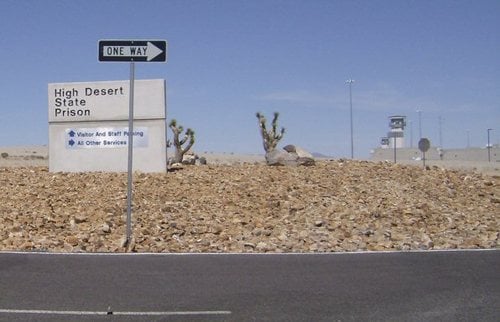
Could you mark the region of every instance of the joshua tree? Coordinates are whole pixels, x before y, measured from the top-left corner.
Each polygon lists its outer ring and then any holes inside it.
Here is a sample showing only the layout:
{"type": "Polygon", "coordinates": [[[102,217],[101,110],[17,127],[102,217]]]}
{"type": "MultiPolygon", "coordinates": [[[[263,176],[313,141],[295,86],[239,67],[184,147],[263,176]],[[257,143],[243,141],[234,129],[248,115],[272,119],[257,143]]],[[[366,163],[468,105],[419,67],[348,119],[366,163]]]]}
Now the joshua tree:
{"type": "Polygon", "coordinates": [[[277,122],[279,114],[278,112],[274,112],[274,117],[272,123],[272,128],[269,130],[266,129],[266,119],[261,113],[257,112],[256,115],[259,121],[259,124],[263,141],[263,145],[266,153],[272,152],[276,147],[278,143],[282,138],[285,132],[285,128],[282,127],[278,134],[277,127],[277,122]]]}
{"type": "Polygon", "coordinates": [[[183,159],[184,154],[192,147],[195,142],[195,133],[192,129],[188,128],[185,132],[184,136],[180,141],[179,136],[184,130],[182,126],[178,125],[176,120],[172,119],[169,126],[173,133],[173,142],[168,141],[166,146],[170,146],[173,144],[175,148],[175,156],[171,163],[181,163],[183,159]],[[187,145],[183,148],[182,146],[187,143],[187,145]]]}

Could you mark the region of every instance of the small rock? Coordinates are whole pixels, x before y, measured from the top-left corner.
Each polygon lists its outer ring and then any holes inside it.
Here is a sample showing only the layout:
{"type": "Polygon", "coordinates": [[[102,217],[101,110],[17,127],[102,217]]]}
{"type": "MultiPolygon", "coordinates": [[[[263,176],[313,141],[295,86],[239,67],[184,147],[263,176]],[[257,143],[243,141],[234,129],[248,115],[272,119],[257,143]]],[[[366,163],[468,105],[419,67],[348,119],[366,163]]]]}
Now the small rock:
{"type": "Polygon", "coordinates": [[[322,220],[316,220],[314,223],[315,226],[318,227],[322,227],[324,225],[324,221],[322,220]]]}
{"type": "Polygon", "coordinates": [[[29,241],[26,242],[25,242],[21,245],[21,249],[24,250],[31,250],[35,247],[34,246],[33,242],[29,241]]]}
{"type": "Polygon", "coordinates": [[[208,240],[201,240],[200,243],[202,246],[207,247],[211,245],[210,241],[208,240]]]}
{"type": "Polygon", "coordinates": [[[101,226],[101,230],[105,233],[110,233],[111,231],[111,230],[110,226],[106,223],[105,223],[101,226]]]}
{"type": "Polygon", "coordinates": [[[216,235],[221,233],[223,230],[223,226],[221,225],[215,225],[211,227],[211,233],[216,234],[216,235]]]}
{"type": "Polygon", "coordinates": [[[245,244],[244,242],[244,247],[249,247],[255,249],[255,247],[256,247],[254,243],[252,243],[246,242],[245,244]]]}
{"type": "Polygon", "coordinates": [[[256,245],[255,249],[259,251],[267,251],[268,249],[268,245],[264,242],[260,242],[256,245]]]}
{"type": "Polygon", "coordinates": [[[288,145],[283,148],[283,149],[289,153],[293,153],[297,155],[297,161],[299,165],[306,166],[311,166],[315,165],[315,160],[311,153],[300,147],[293,145],[288,145]]]}
{"type": "Polygon", "coordinates": [[[297,161],[298,157],[296,154],[289,153],[284,151],[282,151],[275,150],[270,152],[266,153],[265,157],[267,164],[267,165],[274,166],[296,166],[298,165],[297,161]]]}
{"type": "Polygon", "coordinates": [[[188,153],[186,153],[183,157],[183,159],[181,163],[184,165],[195,165],[196,161],[198,158],[198,156],[194,154],[188,153]]]}
{"type": "Polygon", "coordinates": [[[173,171],[182,170],[183,168],[182,163],[174,163],[170,165],[169,165],[168,169],[169,171],[173,171]]]}
{"type": "Polygon", "coordinates": [[[371,229],[365,229],[367,230],[363,230],[361,233],[361,234],[369,237],[370,236],[374,234],[374,231],[371,229]]]}
{"type": "Polygon", "coordinates": [[[65,238],[66,243],[67,243],[72,246],[77,246],[79,242],[79,239],[75,236],[69,236],[65,238]]]}
{"type": "Polygon", "coordinates": [[[433,242],[430,238],[429,236],[424,234],[422,238],[422,242],[420,244],[419,248],[427,250],[432,248],[434,247],[434,243],[433,242]]]}
{"type": "Polygon", "coordinates": [[[285,241],[289,238],[288,237],[285,233],[281,233],[277,238],[281,241],[285,241]]]}
{"type": "Polygon", "coordinates": [[[75,224],[79,224],[87,221],[87,217],[86,216],[78,215],[74,217],[74,222],[75,224]]]}
{"type": "Polygon", "coordinates": [[[252,232],[253,235],[256,236],[261,236],[261,235],[263,231],[261,228],[255,228],[252,232]]]}

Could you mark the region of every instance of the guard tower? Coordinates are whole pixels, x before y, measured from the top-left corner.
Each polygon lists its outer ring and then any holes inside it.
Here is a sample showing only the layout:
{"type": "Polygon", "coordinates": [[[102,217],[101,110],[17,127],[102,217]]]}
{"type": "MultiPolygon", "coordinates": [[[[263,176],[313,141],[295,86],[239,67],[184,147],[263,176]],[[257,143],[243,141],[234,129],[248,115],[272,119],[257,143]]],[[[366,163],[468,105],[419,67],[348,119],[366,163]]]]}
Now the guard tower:
{"type": "Polygon", "coordinates": [[[389,147],[404,148],[404,131],[406,124],[406,116],[395,115],[389,117],[390,122],[389,123],[390,130],[387,136],[389,139],[389,147]]]}

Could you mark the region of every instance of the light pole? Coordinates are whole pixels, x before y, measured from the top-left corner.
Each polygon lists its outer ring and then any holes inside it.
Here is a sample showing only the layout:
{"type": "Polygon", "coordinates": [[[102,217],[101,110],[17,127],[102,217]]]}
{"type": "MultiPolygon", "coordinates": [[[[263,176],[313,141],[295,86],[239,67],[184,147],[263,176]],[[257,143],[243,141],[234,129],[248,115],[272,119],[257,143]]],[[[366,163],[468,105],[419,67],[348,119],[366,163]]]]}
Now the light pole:
{"type": "Polygon", "coordinates": [[[418,112],[419,126],[419,141],[422,137],[422,119],[421,121],[422,110],[416,110],[417,114],[418,112]]]}
{"type": "Polygon", "coordinates": [[[349,88],[350,106],[350,125],[351,145],[351,159],[355,158],[354,157],[354,149],[353,130],[353,118],[352,99],[352,83],[354,83],[354,79],[350,79],[345,81],[346,84],[349,84],[349,88]]]}
{"type": "Polygon", "coordinates": [[[490,131],[494,130],[490,128],[488,129],[487,130],[487,142],[488,158],[488,162],[491,162],[490,155],[491,146],[490,143],[490,131]]]}
{"type": "Polygon", "coordinates": [[[443,144],[442,131],[442,125],[443,119],[440,115],[438,118],[439,130],[439,144],[440,148],[443,148],[443,144]]]}

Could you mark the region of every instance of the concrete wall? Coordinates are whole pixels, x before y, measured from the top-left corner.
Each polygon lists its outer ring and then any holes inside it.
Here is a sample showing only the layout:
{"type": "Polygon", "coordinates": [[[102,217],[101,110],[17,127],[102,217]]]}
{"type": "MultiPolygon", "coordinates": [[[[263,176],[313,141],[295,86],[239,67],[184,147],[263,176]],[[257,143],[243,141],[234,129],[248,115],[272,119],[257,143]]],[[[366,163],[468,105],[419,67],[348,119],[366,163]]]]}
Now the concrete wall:
{"type": "MultiPolygon", "coordinates": [[[[485,148],[450,149],[441,149],[442,155],[441,157],[437,147],[431,147],[425,156],[426,160],[460,161],[469,161],[488,162],[488,150],[485,148]]],[[[422,152],[417,148],[398,148],[396,151],[396,160],[420,160],[422,157],[422,152]]],[[[394,150],[390,148],[375,148],[370,158],[375,161],[383,161],[387,160],[390,161],[394,160],[394,150]]],[[[500,147],[495,146],[490,149],[490,158],[491,162],[500,162],[500,147]]]]}

